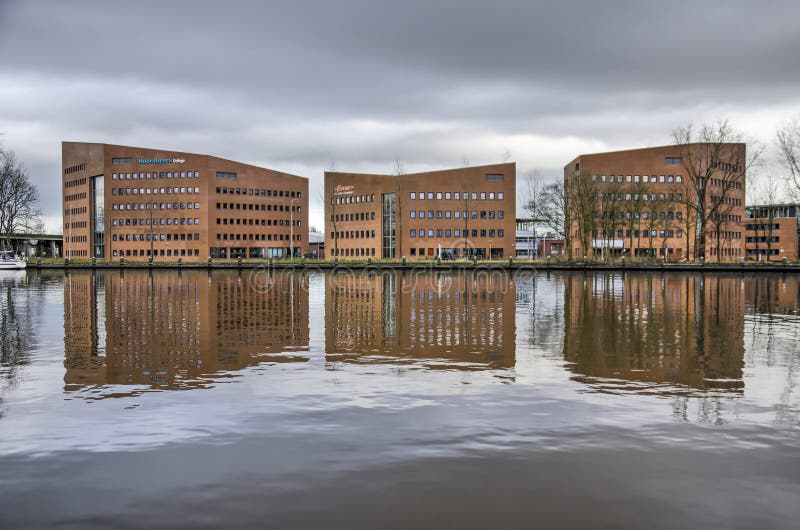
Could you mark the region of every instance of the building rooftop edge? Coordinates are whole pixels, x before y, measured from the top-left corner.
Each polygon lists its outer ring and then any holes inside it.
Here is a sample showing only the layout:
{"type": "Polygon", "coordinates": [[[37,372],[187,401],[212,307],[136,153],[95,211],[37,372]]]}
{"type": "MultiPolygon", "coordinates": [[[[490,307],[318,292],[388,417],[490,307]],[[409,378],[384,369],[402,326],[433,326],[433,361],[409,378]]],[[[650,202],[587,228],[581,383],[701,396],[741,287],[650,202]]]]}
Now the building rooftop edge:
{"type": "Polygon", "coordinates": [[[88,142],[70,141],[62,140],[62,149],[64,144],[89,145],[96,145],[105,147],[109,147],[138,150],[162,151],[177,154],[212,158],[218,160],[271,171],[292,177],[304,179],[308,181],[308,177],[297,175],[276,169],[266,167],[230,159],[214,155],[208,154],[185,151],[163,148],[159,148],[136,146],[117,144],[98,142],[88,142]]]}

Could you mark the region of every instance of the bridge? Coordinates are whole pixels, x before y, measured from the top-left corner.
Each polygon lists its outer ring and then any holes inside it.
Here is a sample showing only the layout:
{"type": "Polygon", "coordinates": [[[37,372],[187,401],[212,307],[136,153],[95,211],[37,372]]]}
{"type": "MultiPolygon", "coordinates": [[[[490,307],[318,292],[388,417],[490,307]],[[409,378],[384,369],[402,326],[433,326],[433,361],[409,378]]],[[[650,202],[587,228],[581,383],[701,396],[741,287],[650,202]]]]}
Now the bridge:
{"type": "Polygon", "coordinates": [[[33,233],[15,233],[11,235],[12,250],[17,254],[23,255],[27,257],[59,257],[63,256],[63,236],[59,234],[33,233]]]}

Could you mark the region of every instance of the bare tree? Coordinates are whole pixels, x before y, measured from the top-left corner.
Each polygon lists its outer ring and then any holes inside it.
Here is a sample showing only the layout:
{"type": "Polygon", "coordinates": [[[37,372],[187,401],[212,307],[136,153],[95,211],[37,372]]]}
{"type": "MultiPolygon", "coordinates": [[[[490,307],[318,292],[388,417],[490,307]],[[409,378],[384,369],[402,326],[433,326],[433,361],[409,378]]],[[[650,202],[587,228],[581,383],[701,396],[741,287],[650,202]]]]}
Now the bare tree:
{"type": "MultiPolygon", "coordinates": [[[[591,175],[586,170],[582,170],[576,174],[564,179],[564,194],[568,206],[567,211],[569,219],[565,221],[568,231],[572,232],[570,237],[577,237],[581,248],[585,256],[590,256],[592,248],[590,244],[592,230],[596,230],[598,214],[597,208],[598,194],[595,176],[591,175]]],[[[572,247],[568,247],[568,259],[572,261],[573,255],[572,247]]]]}
{"type": "Polygon", "coordinates": [[[694,210],[697,223],[695,234],[695,255],[705,251],[710,236],[715,236],[716,254],[717,260],[721,259],[721,245],[724,228],[724,224],[731,220],[730,206],[742,206],[743,199],[739,199],[737,190],[744,190],[744,178],[747,172],[759,162],[763,148],[733,129],[727,121],[722,121],[704,125],[698,129],[691,125],[676,129],[672,134],[681,158],[680,162],[685,170],[693,201],[684,199],[684,205],[694,210]]]}
{"type": "Polygon", "coordinates": [[[778,201],[779,191],[776,178],[766,177],[755,187],[755,200],[760,207],[753,209],[753,224],[755,235],[755,248],[757,256],[760,255],[760,249],[761,237],[766,244],[766,253],[767,259],[769,262],[772,251],[773,236],[776,212],[774,206],[778,201]]]}
{"type": "Polygon", "coordinates": [[[569,226],[571,221],[568,203],[563,182],[555,182],[547,183],[541,177],[536,170],[531,170],[526,174],[527,186],[524,208],[534,220],[534,222],[542,224],[561,238],[565,239],[565,245],[570,246],[571,242],[569,226]]]}
{"type": "Polygon", "coordinates": [[[791,120],[786,122],[780,126],[777,131],[777,143],[784,163],[789,171],[788,182],[791,194],[795,199],[800,200],[800,114],[791,120]]]}
{"type": "Polygon", "coordinates": [[[27,170],[18,162],[14,153],[0,146],[0,235],[3,239],[3,246],[10,249],[12,234],[19,232],[30,232],[33,228],[41,226],[40,217],[41,213],[38,208],[39,194],[37,187],[31,182],[27,170]]]}

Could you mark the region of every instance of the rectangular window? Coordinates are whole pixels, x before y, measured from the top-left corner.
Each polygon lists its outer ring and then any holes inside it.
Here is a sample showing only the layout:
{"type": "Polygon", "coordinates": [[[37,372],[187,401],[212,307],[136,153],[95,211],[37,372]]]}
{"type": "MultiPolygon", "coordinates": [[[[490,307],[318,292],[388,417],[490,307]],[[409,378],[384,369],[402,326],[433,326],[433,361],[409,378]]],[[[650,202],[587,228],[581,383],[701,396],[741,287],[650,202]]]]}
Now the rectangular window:
{"type": "Polygon", "coordinates": [[[416,200],[416,193],[414,192],[410,192],[410,200],[416,200]]]}
{"type": "Polygon", "coordinates": [[[130,157],[123,157],[121,158],[112,158],[112,164],[128,164],[132,163],[132,158],[130,157]]]}
{"type": "Polygon", "coordinates": [[[682,157],[665,157],[664,161],[665,165],[678,165],[682,164],[682,157]]]}
{"type": "Polygon", "coordinates": [[[226,172],[216,172],[216,178],[221,179],[234,179],[238,178],[236,173],[226,172]]]}
{"type": "Polygon", "coordinates": [[[450,200],[451,198],[451,192],[445,192],[445,198],[446,200],[450,200]]]}
{"type": "Polygon", "coordinates": [[[437,192],[436,194],[436,198],[437,200],[441,200],[442,198],[442,192],[437,192]]]}
{"type": "Polygon", "coordinates": [[[486,182],[503,182],[504,180],[504,174],[486,174],[485,177],[486,182]]]}

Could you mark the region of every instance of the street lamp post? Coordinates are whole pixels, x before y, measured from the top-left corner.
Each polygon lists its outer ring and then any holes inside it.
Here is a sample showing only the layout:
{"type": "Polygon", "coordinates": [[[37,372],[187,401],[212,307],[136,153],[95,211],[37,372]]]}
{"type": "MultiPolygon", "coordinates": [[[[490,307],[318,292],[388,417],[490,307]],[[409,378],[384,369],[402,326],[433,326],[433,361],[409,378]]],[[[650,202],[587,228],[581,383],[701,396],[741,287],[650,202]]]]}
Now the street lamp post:
{"type": "Polygon", "coordinates": [[[488,241],[489,249],[489,259],[491,262],[492,258],[492,241],[490,240],[488,241]]]}
{"type": "Polygon", "coordinates": [[[290,259],[294,259],[294,240],[293,236],[294,236],[293,229],[294,225],[293,223],[294,203],[298,198],[293,198],[290,203],[290,259]]]}

